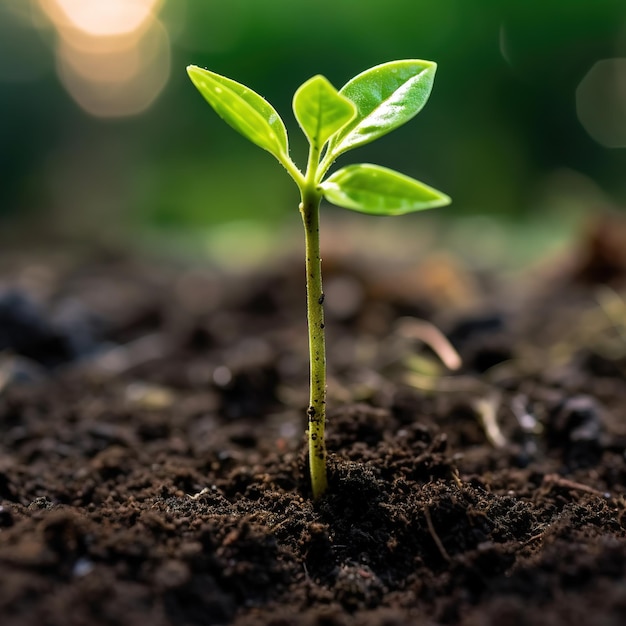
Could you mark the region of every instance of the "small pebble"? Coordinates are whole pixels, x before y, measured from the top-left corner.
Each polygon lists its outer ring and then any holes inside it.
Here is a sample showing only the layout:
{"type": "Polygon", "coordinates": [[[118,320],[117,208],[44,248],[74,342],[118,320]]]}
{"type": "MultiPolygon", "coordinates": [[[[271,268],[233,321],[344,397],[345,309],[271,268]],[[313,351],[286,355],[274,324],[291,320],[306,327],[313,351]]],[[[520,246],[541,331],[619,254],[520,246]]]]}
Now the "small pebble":
{"type": "Polygon", "coordinates": [[[172,391],[164,387],[152,384],[141,382],[137,382],[127,385],[125,392],[125,398],[127,403],[137,408],[152,409],[166,409],[172,406],[175,401],[175,396],[172,391]]]}
{"type": "Polygon", "coordinates": [[[83,557],[76,561],[72,570],[72,575],[76,578],[81,578],[92,572],[95,566],[93,562],[87,558],[83,557]]]}
{"type": "Polygon", "coordinates": [[[155,583],[160,587],[166,589],[171,589],[183,586],[190,578],[191,572],[187,564],[181,561],[172,559],[165,562],[155,571],[155,583]]]}

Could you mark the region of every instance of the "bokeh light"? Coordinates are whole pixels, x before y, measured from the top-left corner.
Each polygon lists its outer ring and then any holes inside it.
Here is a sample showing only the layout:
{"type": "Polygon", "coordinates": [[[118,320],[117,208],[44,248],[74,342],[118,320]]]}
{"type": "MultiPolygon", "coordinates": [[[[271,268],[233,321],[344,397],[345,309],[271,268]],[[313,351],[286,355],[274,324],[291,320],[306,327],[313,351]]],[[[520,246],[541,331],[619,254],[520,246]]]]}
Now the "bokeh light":
{"type": "Polygon", "coordinates": [[[123,35],[140,30],[152,17],[160,0],[41,0],[40,5],[58,27],[68,30],[75,29],[96,37],[123,35]]]}
{"type": "Polygon", "coordinates": [[[165,86],[170,73],[170,44],[167,32],[156,16],[157,11],[161,4],[160,0],[108,0],[104,2],[97,0],[39,0],[39,4],[54,26],[58,36],[56,48],[56,64],[59,77],[68,92],[79,106],[88,113],[97,117],[121,117],[141,113],[151,105],[165,86]]]}
{"type": "Polygon", "coordinates": [[[585,129],[593,139],[603,146],[609,148],[617,148],[626,147],[626,58],[612,58],[596,62],[579,84],[576,93],[576,102],[578,118],[585,129]]]}

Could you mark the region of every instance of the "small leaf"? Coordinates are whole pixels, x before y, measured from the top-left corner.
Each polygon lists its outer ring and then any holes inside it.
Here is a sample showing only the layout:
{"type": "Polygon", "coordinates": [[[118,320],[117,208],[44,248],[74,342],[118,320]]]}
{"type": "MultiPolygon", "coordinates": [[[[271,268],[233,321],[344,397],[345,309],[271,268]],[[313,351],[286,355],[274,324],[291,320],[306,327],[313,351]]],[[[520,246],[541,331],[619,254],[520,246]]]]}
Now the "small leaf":
{"type": "Polygon", "coordinates": [[[324,195],[331,203],[344,208],[377,215],[399,215],[405,213],[444,206],[450,203],[450,197],[414,179],[387,168],[370,164],[358,164],[348,166],[337,171],[321,184],[324,195]]]}
{"type": "Polygon", "coordinates": [[[320,150],[326,142],[335,132],[339,130],[356,115],[356,107],[351,101],[342,96],[338,92],[324,76],[317,75],[307,81],[298,88],[293,99],[293,109],[296,118],[311,145],[320,150]]]}
{"type": "Polygon", "coordinates": [[[225,77],[196,66],[189,66],[187,70],[192,82],[221,118],[250,141],[271,153],[280,161],[289,160],[287,132],[281,118],[273,107],[257,93],[243,85],[225,77]]]}
{"type": "Polygon", "coordinates": [[[401,60],[386,63],[370,68],[349,81],[339,92],[353,102],[357,108],[357,115],[334,136],[329,145],[329,153],[333,159],[347,151],[370,142],[386,134],[410,120],[420,111],[427,101],[431,91],[437,66],[434,62],[419,60],[401,60]]]}

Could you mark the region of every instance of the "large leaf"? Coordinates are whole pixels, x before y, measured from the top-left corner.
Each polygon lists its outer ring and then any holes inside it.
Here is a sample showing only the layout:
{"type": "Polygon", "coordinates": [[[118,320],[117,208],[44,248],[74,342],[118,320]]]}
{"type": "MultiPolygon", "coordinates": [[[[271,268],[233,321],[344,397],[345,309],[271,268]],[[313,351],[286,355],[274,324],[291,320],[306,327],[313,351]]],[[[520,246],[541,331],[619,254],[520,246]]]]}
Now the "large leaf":
{"type": "Polygon", "coordinates": [[[437,66],[434,62],[419,60],[400,60],[382,64],[369,69],[353,78],[338,92],[352,101],[357,106],[357,115],[334,136],[329,145],[329,154],[333,159],[346,151],[370,142],[386,134],[410,120],[420,111],[428,99],[431,91],[437,66]]]}
{"type": "Polygon", "coordinates": [[[190,66],[186,69],[192,81],[199,91],[222,119],[249,140],[272,154],[282,162],[288,158],[288,142],[286,129],[280,117],[274,108],[261,96],[247,87],[223,76],[195,66],[190,66]]]}
{"type": "Polygon", "coordinates": [[[310,79],[300,86],[294,95],[293,102],[294,114],[311,145],[320,150],[326,142],[335,132],[339,130],[356,115],[356,106],[349,100],[340,94],[325,77],[318,75],[310,79]]]}
{"type": "Polygon", "coordinates": [[[370,164],[358,164],[348,166],[337,171],[321,184],[324,196],[332,203],[340,207],[376,215],[397,215],[446,205],[450,203],[450,197],[414,179],[387,168],[370,164]]]}

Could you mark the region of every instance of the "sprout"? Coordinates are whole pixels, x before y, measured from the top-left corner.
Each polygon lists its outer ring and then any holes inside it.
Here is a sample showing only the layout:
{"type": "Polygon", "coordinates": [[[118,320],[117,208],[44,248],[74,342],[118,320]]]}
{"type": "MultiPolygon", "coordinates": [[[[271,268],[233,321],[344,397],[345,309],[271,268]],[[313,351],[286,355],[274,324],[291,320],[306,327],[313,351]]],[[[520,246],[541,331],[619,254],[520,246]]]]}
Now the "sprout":
{"type": "Polygon", "coordinates": [[[308,410],[309,463],[313,498],[318,499],[327,489],[325,430],[326,402],[326,369],[324,319],[319,233],[319,208],[322,197],[340,207],[375,215],[396,215],[447,205],[450,201],[448,196],[414,179],[378,165],[366,164],[349,165],[327,176],[328,170],[337,158],[344,153],[379,138],[410,120],[422,109],[430,94],[436,70],[436,63],[420,60],[399,60],[376,66],[356,76],[338,91],[321,75],[314,76],[298,88],[293,99],[294,114],[309,143],[308,163],[304,174],[289,157],[288,138],[284,123],[273,107],[259,95],[247,87],[230,79],[195,66],[188,67],[188,73],[195,86],[223,120],[252,142],[269,152],[282,164],[299,188],[301,199],[299,207],[305,231],[307,307],[310,361],[310,400],[308,410]]]}

